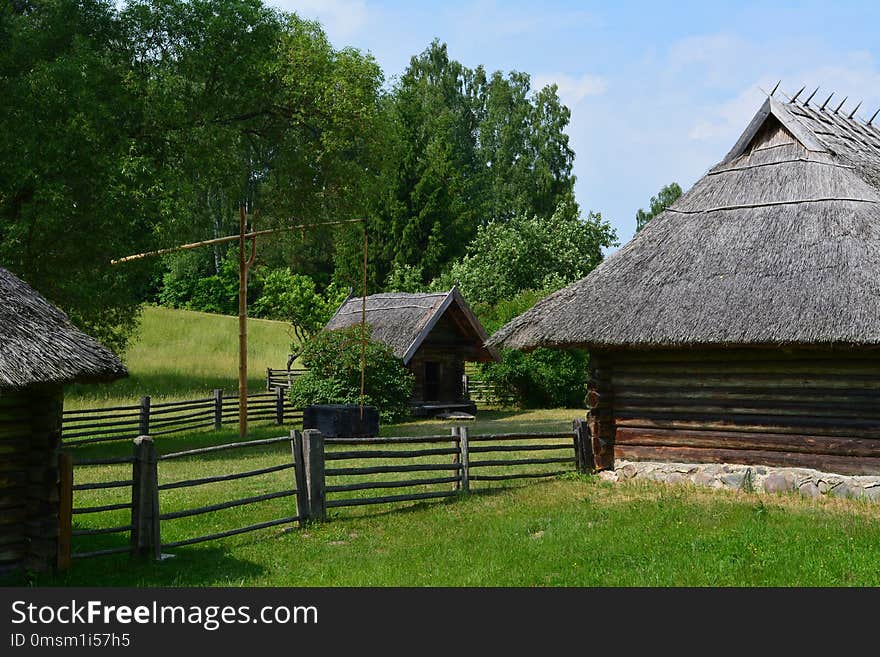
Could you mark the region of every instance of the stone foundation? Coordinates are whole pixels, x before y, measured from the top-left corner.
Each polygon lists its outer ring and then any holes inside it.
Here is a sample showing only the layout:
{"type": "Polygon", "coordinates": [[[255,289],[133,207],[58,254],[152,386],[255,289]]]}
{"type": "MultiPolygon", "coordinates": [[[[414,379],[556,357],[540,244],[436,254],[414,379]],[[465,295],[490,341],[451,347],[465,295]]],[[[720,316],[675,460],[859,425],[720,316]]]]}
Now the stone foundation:
{"type": "Polygon", "coordinates": [[[650,480],[671,484],[690,483],[717,489],[723,488],[766,493],[790,493],[797,492],[804,497],[813,498],[827,496],[875,501],[880,501],[880,476],[855,476],[826,473],[804,468],[789,468],[727,464],[695,464],[628,461],[617,459],[613,470],[599,472],[599,478],[608,481],[650,480]]]}

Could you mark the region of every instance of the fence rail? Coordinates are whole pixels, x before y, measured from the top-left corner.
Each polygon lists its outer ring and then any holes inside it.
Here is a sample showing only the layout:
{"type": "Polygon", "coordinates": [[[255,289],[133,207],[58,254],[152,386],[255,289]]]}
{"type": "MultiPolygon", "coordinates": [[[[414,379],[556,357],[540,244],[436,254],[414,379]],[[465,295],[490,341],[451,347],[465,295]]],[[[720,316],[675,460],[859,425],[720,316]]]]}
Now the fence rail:
{"type": "Polygon", "coordinates": [[[299,368],[293,369],[279,369],[267,368],[266,385],[267,390],[271,391],[276,388],[285,388],[289,389],[294,379],[304,374],[309,370],[299,368]]]}
{"type": "Polygon", "coordinates": [[[326,519],[327,509],[445,499],[466,492],[478,492],[497,482],[552,477],[567,471],[589,472],[594,464],[586,423],[576,419],[571,432],[518,433],[469,435],[467,427],[454,427],[449,435],[366,438],[324,438],[318,430],[291,431],[289,435],[158,454],[151,436],[135,438],[133,456],[78,461],[76,465],[131,465],[132,478],[73,484],[74,459],[69,451],[59,454],[61,515],[58,567],[69,567],[70,560],[124,553],[159,559],[165,550],[223,538],[277,526],[326,519]],[[238,472],[222,472],[201,477],[162,481],[162,463],[224,451],[270,446],[287,442],[291,449],[277,462],[238,472]],[[295,499],[295,506],[285,506],[281,516],[225,530],[168,541],[161,540],[163,523],[289,497],[295,499]],[[289,484],[264,484],[268,489],[244,496],[225,487],[214,491],[229,498],[178,508],[165,495],[170,491],[262,476],[293,469],[289,484]],[[129,501],[78,507],[73,505],[74,492],[107,489],[129,489],[129,501]],[[129,533],[128,545],[77,552],[71,548],[72,538],[119,535],[129,533]],[[124,511],[130,510],[131,522],[121,523],[118,517],[104,525],[73,528],[73,516],[124,511]]]}
{"type": "MultiPolygon", "coordinates": [[[[225,424],[237,422],[239,411],[238,396],[224,395],[222,389],[215,389],[211,397],[196,399],[165,402],[153,402],[149,396],[143,397],[138,405],[132,405],[104,408],[65,410],[62,417],[62,442],[64,446],[70,446],[102,442],[130,440],[143,435],[159,436],[211,427],[219,429],[225,424]]],[[[247,417],[249,421],[271,421],[278,425],[302,420],[302,411],[292,407],[283,388],[276,388],[271,392],[249,394],[247,400],[247,417]]]]}

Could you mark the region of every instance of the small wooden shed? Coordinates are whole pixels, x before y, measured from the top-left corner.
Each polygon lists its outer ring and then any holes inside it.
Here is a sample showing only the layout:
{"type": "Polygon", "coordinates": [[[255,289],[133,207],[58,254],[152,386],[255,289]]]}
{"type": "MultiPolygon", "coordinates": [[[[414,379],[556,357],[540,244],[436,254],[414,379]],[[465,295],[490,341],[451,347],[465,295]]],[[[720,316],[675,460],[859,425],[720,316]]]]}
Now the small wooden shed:
{"type": "Polygon", "coordinates": [[[489,344],[528,349],[539,346],[584,347],[590,350],[589,415],[598,467],[612,467],[615,456],[629,459],[801,466],[842,473],[880,475],[880,129],[840,111],[768,98],[728,155],[674,204],[586,277],[547,297],[495,334],[489,344]]]}
{"type": "MultiPolygon", "coordinates": [[[[474,405],[465,395],[463,384],[465,362],[486,362],[499,359],[497,352],[485,344],[488,337],[483,327],[457,289],[453,287],[448,293],[383,293],[366,297],[366,321],[371,327],[372,340],[387,344],[414,375],[415,381],[411,404],[414,414],[423,415],[445,410],[466,410],[473,413],[474,405]]],[[[362,315],[362,297],[352,297],[345,301],[326,325],[327,330],[338,329],[360,324],[362,315]]]]}
{"type": "Polygon", "coordinates": [[[64,383],[108,381],[128,375],[119,359],[93,339],[75,328],[66,315],[48,302],[32,288],[5,269],[0,268],[0,576],[21,569],[44,570],[56,562],[58,530],[58,451],[60,444],[64,383]]]}

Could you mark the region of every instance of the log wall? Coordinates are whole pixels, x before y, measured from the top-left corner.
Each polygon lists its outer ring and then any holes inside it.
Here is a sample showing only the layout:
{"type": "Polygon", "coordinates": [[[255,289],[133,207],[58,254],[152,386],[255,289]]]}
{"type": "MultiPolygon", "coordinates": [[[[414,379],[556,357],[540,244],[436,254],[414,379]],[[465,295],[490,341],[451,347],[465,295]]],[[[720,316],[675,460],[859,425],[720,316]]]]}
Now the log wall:
{"type": "Polygon", "coordinates": [[[0,391],[0,575],[20,569],[44,570],[52,566],[56,560],[58,527],[57,450],[60,443],[62,399],[62,388],[58,387],[30,388],[23,391],[0,391]]]}
{"type": "Polygon", "coordinates": [[[602,395],[596,385],[590,388],[599,409],[610,419],[600,423],[602,435],[613,435],[613,456],[624,459],[693,462],[719,462],[806,467],[846,474],[880,474],[880,354],[873,351],[759,350],[735,349],[724,351],[608,352],[595,354],[606,386],[602,395]]]}

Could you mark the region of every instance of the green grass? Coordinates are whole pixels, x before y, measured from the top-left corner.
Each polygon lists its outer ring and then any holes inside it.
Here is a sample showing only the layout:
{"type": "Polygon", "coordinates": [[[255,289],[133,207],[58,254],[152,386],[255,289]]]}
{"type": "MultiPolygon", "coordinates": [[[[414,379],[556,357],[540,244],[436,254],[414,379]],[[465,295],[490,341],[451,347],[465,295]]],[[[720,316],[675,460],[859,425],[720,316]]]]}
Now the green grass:
{"type": "MultiPolygon", "coordinates": [[[[167,400],[205,397],[213,388],[222,388],[232,394],[237,390],[238,362],[238,318],[228,316],[148,306],[143,311],[139,330],[123,357],[130,373],[129,377],[109,384],[69,386],[65,399],[66,409],[128,404],[144,395],[151,395],[157,400],[167,400]]],[[[285,366],[293,338],[289,326],[283,322],[249,319],[248,324],[248,351],[249,369],[248,386],[251,391],[265,390],[266,367],[281,368],[285,366]]]]}
{"type": "MultiPolygon", "coordinates": [[[[282,586],[451,585],[582,586],[601,585],[672,586],[880,585],[880,508],[864,502],[833,499],[811,501],[792,496],[767,496],[652,483],[605,484],[592,477],[565,475],[551,480],[502,486],[445,501],[333,509],[327,522],[302,528],[272,529],[172,550],[176,557],[161,563],[142,562],[122,556],[75,561],[72,570],[62,575],[36,577],[32,582],[41,585],[219,586],[226,585],[282,586]]],[[[160,463],[161,482],[253,469],[280,463],[289,458],[286,443],[160,463]]],[[[293,514],[293,497],[162,523],[165,542],[293,514]]],[[[287,470],[260,477],[161,492],[163,512],[293,487],[293,471],[287,470]]],[[[568,428],[573,410],[514,413],[501,411],[483,412],[471,433],[513,431],[525,428],[568,428]]],[[[167,437],[158,441],[160,452],[236,439],[233,431],[167,437]]],[[[382,428],[385,435],[449,432],[450,423],[423,421],[382,428]]],[[[78,481],[122,479],[129,475],[127,466],[77,467],[78,481]]],[[[75,506],[123,501],[126,489],[76,493],[75,506]]],[[[127,535],[115,537],[75,537],[76,551],[126,543],[127,535]]],[[[126,453],[127,445],[78,449],[79,457],[126,453]]],[[[254,438],[280,435],[281,429],[272,426],[253,429],[254,438]]],[[[102,526],[129,521],[124,512],[99,519],[102,526]]],[[[76,516],[78,526],[100,526],[94,516],[76,516]]]]}

